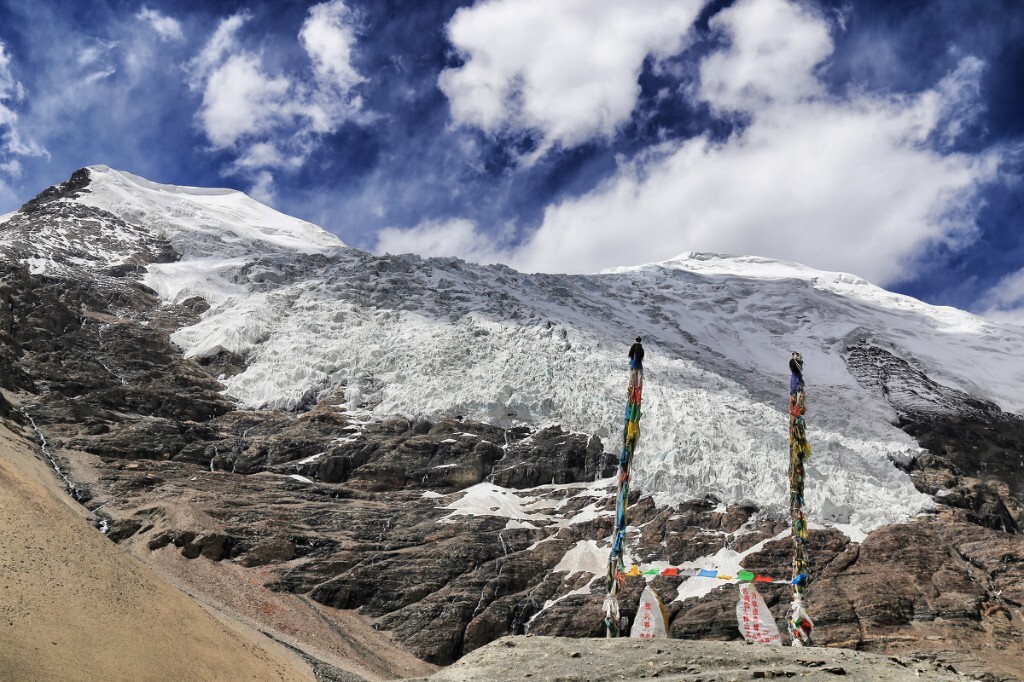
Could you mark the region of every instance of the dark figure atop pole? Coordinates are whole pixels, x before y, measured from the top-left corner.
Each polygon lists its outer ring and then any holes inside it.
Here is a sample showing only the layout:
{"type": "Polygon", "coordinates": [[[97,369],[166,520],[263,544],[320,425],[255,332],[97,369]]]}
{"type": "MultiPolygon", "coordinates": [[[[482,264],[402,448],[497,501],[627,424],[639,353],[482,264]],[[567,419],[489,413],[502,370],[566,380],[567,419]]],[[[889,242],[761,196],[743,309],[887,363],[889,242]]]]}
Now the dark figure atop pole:
{"type": "Polygon", "coordinates": [[[803,389],[803,378],[802,374],[803,364],[803,360],[800,353],[793,351],[789,362],[789,366],[791,373],[791,377],[790,390],[791,394],[803,389]]]}
{"type": "Polygon", "coordinates": [[[631,346],[628,352],[628,357],[630,360],[630,370],[642,369],[642,365],[644,356],[644,350],[642,344],[642,337],[637,336],[634,343],[631,346]]]}
{"type": "Polygon", "coordinates": [[[638,335],[628,351],[630,374],[630,388],[643,384],[643,369],[644,349],[642,345],[642,338],[638,335]]]}

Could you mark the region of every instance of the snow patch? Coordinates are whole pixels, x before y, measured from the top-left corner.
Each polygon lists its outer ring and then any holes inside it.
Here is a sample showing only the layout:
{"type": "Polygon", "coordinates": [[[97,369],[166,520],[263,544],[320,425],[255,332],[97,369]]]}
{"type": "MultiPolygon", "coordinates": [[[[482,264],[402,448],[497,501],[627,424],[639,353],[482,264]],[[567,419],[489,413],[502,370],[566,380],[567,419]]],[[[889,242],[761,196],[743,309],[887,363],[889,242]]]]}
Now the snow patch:
{"type": "Polygon", "coordinates": [[[535,530],[539,527],[529,522],[510,519],[507,523],[505,527],[506,530],[511,529],[531,529],[535,530]]]}
{"type": "Polygon", "coordinates": [[[143,283],[155,290],[163,300],[173,303],[179,303],[191,297],[201,297],[212,305],[221,305],[231,298],[248,296],[248,288],[233,281],[241,267],[248,261],[245,257],[227,258],[212,256],[175,262],[149,265],[143,283]]]}
{"type": "Polygon", "coordinates": [[[609,552],[608,548],[600,548],[595,540],[578,541],[562,558],[551,572],[565,571],[571,574],[582,572],[588,572],[596,575],[605,573],[607,569],[609,552]]]}
{"type": "Polygon", "coordinates": [[[484,482],[470,487],[465,490],[463,496],[446,507],[453,511],[446,519],[461,515],[482,516],[498,516],[521,521],[538,520],[547,520],[548,516],[541,514],[531,514],[525,510],[522,499],[512,491],[493,484],[484,482]]]}
{"type": "Polygon", "coordinates": [[[858,544],[862,543],[866,539],[867,535],[863,530],[855,526],[848,524],[832,524],[832,527],[846,535],[850,542],[858,544]]]}

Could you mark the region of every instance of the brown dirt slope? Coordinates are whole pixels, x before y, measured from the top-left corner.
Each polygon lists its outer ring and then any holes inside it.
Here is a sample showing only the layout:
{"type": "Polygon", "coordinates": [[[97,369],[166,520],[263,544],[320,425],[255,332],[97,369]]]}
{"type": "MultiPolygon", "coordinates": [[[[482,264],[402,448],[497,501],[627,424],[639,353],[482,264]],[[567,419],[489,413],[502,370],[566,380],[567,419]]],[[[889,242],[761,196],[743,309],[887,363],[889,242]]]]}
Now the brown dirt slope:
{"type": "Polygon", "coordinates": [[[176,680],[313,680],[313,674],[305,664],[268,639],[261,640],[221,622],[96,531],[67,501],[46,465],[25,441],[0,425],[0,680],[176,680]]]}

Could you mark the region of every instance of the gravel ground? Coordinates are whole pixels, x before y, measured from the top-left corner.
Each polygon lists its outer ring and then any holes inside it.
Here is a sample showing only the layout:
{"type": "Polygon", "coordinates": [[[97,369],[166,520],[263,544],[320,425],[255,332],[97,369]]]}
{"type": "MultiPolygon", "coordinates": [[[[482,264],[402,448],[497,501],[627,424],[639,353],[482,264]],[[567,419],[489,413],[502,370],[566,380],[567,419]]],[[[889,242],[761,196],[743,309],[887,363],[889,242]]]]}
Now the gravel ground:
{"type": "Polygon", "coordinates": [[[502,638],[468,655],[452,666],[418,682],[473,682],[485,680],[496,682],[532,680],[548,682],[613,682],[647,680],[722,682],[768,679],[796,679],[814,681],[856,680],[866,682],[893,682],[929,680],[949,681],[970,679],[929,662],[895,658],[842,649],[771,647],[733,642],[709,642],[680,640],[578,639],[527,636],[502,638]]]}

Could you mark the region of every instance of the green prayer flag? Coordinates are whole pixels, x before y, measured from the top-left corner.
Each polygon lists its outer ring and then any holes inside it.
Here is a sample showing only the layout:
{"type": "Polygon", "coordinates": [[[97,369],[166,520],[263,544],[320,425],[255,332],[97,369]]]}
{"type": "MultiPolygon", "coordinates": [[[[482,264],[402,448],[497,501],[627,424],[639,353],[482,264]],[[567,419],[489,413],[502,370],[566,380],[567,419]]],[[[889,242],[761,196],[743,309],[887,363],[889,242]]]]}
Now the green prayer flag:
{"type": "Polygon", "coordinates": [[[737,574],[737,578],[742,581],[751,582],[754,580],[755,575],[753,572],[745,570],[740,570],[737,574]]]}

